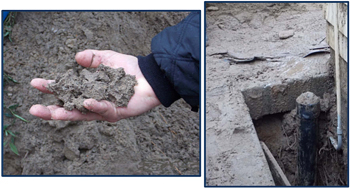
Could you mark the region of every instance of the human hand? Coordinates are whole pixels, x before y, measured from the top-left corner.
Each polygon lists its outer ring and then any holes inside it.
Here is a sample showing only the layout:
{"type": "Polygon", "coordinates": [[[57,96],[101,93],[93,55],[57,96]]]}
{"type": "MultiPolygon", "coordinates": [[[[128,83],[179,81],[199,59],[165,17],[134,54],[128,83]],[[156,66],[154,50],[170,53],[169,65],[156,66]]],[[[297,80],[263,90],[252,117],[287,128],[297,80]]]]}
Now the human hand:
{"type": "MultiPolygon", "coordinates": [[[[62,107],[55,105],[45,106],[38,104],[31,107],[29,111],[32,115],[39,117],[46,120],[58,120],[77,121],[82,120],[86,121],[95,120],[102,120],[111,122],[115,122],[125,118],[139,115],[161,104],[160,103],[153,90],[143,75],[139,67],[137,58],[133,56],[122,54],[112,51],[85,50],[76,54],[75,58],[78,64],[85,67],[97,67],[101,64],[114,68],[123,67],[125,72],[131,75],[135,75],[138,84],[134,87],[135,93],[131,98],[127,106],[128,107],[117,107],[112,103],[106,100],[98,101],[94,99],[86,99],[84,102],[84,107],[91,111],[84,114],[75,109],[71,111],[66,110],[62,107]]],[[[42,92],[53,94],[46,88],[49,82],[54,82],[54,80],[47,80],[39,78],[36,78],[31,81],[31,85],[42,92]]]]}

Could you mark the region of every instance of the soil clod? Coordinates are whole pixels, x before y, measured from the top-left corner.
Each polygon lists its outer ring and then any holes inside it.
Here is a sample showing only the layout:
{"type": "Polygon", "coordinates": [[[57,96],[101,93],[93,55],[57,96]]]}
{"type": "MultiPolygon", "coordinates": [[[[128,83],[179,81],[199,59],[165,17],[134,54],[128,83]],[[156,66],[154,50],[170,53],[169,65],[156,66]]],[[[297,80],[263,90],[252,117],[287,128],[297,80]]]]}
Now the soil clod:
{"type": "Polygon", "coordinates": [[[57,77],[54,83],[50,83],[47,88],[52,92],[53,92],[65,109],[70,111],[75,108],[84,113],[88,111],[83,105],[84,100],[91,98],[98,100],[107,100],[113,102],[116,106],[121,107],[119,106],[125,107],[134,93],[134,87],[137,83],[135,76],[130,75],[126,74],[123,68],[114,69],[107,66],[101,64],[95,72],[91,72],[87,69],[84,69],[79,72],[72,69],[70,69],[64,74],[57,77]]]}

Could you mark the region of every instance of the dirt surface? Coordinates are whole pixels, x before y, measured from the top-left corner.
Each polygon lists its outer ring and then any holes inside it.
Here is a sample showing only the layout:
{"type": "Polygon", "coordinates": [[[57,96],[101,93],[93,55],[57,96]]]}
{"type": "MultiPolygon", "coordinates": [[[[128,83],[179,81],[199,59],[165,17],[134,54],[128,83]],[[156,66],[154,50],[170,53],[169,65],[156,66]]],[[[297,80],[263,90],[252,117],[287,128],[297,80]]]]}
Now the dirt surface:
{"type": "MultiPolygon", "coordinates": [[[[320,34],[325,34],[325,21],[323,17],[322,4],[298,3],[220,3],[216,4],[208,4],[207,7],[214,6],[220,9],[217,11],[207,11],[207,33],[209,46],[216,46],[220,48],[216,50],[225,50],[239,57],[268,56],[297,56],[302,54],[308,52],[310,47],[322,44],[324,38],[320,34]],[[280,39],[281,33],[292,31],[294,32],[286,39],[280,39]],[[299,45],[302,43],[311,45],[299,45]],[[236,45],[228,45],[229,42],[236,45]]],[[[207,52],[214,50],[209,48],[207,52]]]]}
{"type": "Polygon", "coordinates": [[[86,69],[83,69],[79,72],[70,68],[65,74],[59,76],[55,80],[55,82],[49,84],[48,89],[55,94],[55,95],[59,100],[59,105],[63,106],[67,110],[72,110],[75,108],[84,113],[88,111],[83,105],[84,100],[91,98],[98,100],[107,100],[113,102],[118,107],[125,107],[134,93],[134,87],[137,83],[135,76],[132,76],[125,73],[123,68],[114,69],[107,66],[101,64],[93,73],[86,69]]]}
{"type": "MultiPolygon", "coordinates": [[[[79,65],[74,60],[75,54],[86,49],[111,50],[130,55],[149,55],[151,38],[168,26],[175,25],[188,15],[188,12],[19,12],[12,33],[12,42],[6,39],[3,47],[4,71],[20,83],[4,85],[4,105],[8,106],[19,103],[16,113],[29,121],[29,124],[18,120],[8,128],[14,132],[19,132],[15,142],[19,152],[19,156],[15,155],[8,146],[3,148],[3,175],[12,175],[132,175],[198,175],[200,166],[199,141],[199,113],[190,111],[190,107],[182,100],[175,102],[171,107],[167,108],[160,106],[142,115],[112,123],[97,121],[85,122],[55,121],[44,121],[29,114],[30,107],[35,104],[51,105],[56,102],[56,96],[42,93],[30,86],[30,81],[34,78],[52,79],[64,74],[70,69],[79,69],[79,65]]],[[[3,116],[4,124],[10,123],[14,119],[3,116]]]]}
{"type": "Polygon", "coordinates": [[[266,120],[264,115],[291,111],[295,105],[295,100],[300,94],[309,90],[322,91],[318,94],[321,99],[322,118],[320,122],[320,143],[318,163],[318,185],[346,185],[347,167],[342,158],[345,153],[337,153],[332,147],[328,140],[328,136],[335,135],[334,131],[336,127],[336,114],[334,110],[334,79],[327,61],[330,57],[329,53],[322,53],[305,57],[314,48],[327,46],[325,41],[326,33],[326,23],[323,13],[323,5],[316,3],[208,3],[206,9],[207,26],[206,69],[206,94],[207,98],[206,111],[206,159],[206,185],[239,185],[265,185],[267,178],[260,178],[265,174],[259,173],[261,166],[255,164],[255,168],[248,165],[243,168],[232,170],[248,160],[246,154],[257,161],[259,157],[255,156],[258,145],[254,145],[245,135],[253,134],[255,131],[254,127],[249,126],[251,121],[246,114],[254,114],[251,118],[269,122],[262,126],[256,126],[256,133],[265,135],[263,140],[277,159],[280,155],[279,162],[293,186],[296,182],[295,175],[296,163],[294,159],[297,153],[295,141],[296,129],[293,111],[287,115],[266,116],[266,120]],[[233,135],[238,128],[241,128],[240,134],[233,135]],[[251,104],[247,110],[245,98],[251,104]],[[229,152],[234,149],[234,153],[229,152]]]}

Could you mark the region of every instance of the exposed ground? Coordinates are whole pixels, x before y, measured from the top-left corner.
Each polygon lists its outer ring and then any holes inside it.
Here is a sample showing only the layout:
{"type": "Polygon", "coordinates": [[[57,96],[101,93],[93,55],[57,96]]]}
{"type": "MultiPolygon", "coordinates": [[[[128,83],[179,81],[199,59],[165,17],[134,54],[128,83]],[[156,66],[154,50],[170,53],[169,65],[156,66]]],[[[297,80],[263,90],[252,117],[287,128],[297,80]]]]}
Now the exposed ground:
{"type": "Polygon", "coordinates": [[[260,146],[259,139],[265,141],[273,154],[277,158],[292,185],[296,184],[296,163],[294,159],[296,155],[295,144],[296,126],[292,110],[295,108],[295,100],[302,92],[311,91],[321,98],[328,106],[323,112],[320,122],[320,148],[317,185],[346,185],[346,164],[342,159],[344,153],[337,153],[332,147],[326,136],[333,135],[336,127],[334,109],[334,83],[333,73],[329,61],[330,56],[328,48],[321,53],[303,57],[311,52],[314,52],[313,48],[325,48],[326,24],[323,14],[322,4],[288,3],[217,3],[207,5],[207,34],[208,38],[206,50],[206,121],[206,185],[274,185],[265,157],[260,146]],[[283,117],[280,113],[291,112],[283,117]],[[252,120],[259,120],[254,125],[252,120]]]}
{"type": "MultiPolygon", "coordinates": [[[[4,105],[20,104],[16,110],[19,116],[29,120],[29,124],[18,120],[8,128],[13,132],[19,132],[15,142],[19,152],[19,156],[13,153],[8,146],[3,148],[3,175],[10,175],[165,175],[199,175],[199,114],[190,111],[190,107],[181,99],[168,108],[158,107],[142,115],[112,123],[98,121],[82,122],[44,121],[29,114],[30,107],[35,104],[49,105],[56,103],[54,95],[44,94],[29,85],[30,81],[34,78],[54,79],[68,70],[79,66],[74,59],[76,53],[85,49],[112,50],[122,53],[133,55],[146,55],[150,53],[150,45],[152,37],[167,27],[178,23],[189,14],[182,12],[19,12],[12,30],[11,43],[7,38],[3,45],[4,71],[20,83],[5,84],[4,89],[4,105]]],[[[3,117],[5,124],[11,123],[12,118],[3,117]]]]}

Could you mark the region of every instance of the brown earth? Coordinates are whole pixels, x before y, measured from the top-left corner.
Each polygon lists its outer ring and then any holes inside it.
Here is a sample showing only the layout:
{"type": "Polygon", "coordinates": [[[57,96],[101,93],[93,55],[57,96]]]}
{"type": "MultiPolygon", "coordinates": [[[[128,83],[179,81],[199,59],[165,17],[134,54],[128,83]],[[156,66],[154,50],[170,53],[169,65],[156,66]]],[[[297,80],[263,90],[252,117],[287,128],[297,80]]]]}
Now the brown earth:
{"type": "Polygon", "coordinates": [[[134,93],[134,87],[137,83],[135,76],[126,74],[123,68],[114,69],[101,64],[94,72],[90,72],[87,68],[80,71],[70,69],[62,75],[59,75],[54,82],[48,84],[48,88],[59,100],[59,105],[70,111],[75,108],[84,113],[88,111],[83,105],[84,100],[91,98],[98,100],[107,100],[113,102],[118,107],[125,107],[134,93]]]}
{"type": "MultiPolygon", "coordinates": [[[[7,145],[3,150],[3,175],[12,175],[119,175],[198,175],[200,166],[199,141],[199,113],[191,112],[189,106],[182,100],[175,102],[171,107],[167,108],[160,106],[142,115],[112,123],[98,121],[84,122],[46,121],[35,117],[29,114],[30,107],[35,104],[51,105],[56,102],[55,95],[43,94],[29,85],[30,81],[34,78],[52,79],[66,72],[79,66],[74,59],[76,53],[86,49],[111,50],[130,55],[146,55],[150,53],[150,44],[152,37],[167,27],[176,24],[188,15],[188,12],[19,12],[12,33],[12,43],[6,38],[3,46],[4,70],[7,74],[19,82],[19,84],[6,84],[3,88],[4,92],[3,103],[7,106],[18,103],[17,114],[28,120],[28,124],[17,119],[8,129],[19,134],[14,140],[19,152],[19,156],[15,155],[7,145]]],[[[3,116],[4,124],[9,124],[14,119],[3,116]]],[[[10,140],[8,135],[5,140],[10,140]]]]}

